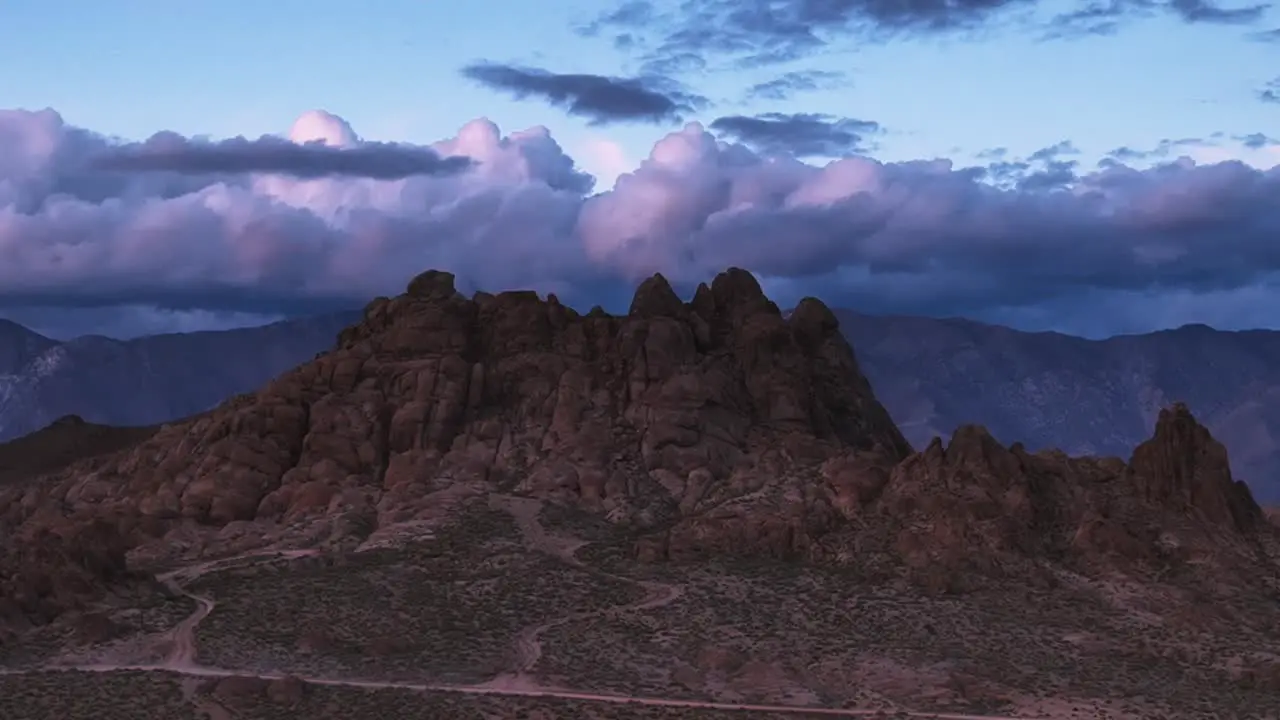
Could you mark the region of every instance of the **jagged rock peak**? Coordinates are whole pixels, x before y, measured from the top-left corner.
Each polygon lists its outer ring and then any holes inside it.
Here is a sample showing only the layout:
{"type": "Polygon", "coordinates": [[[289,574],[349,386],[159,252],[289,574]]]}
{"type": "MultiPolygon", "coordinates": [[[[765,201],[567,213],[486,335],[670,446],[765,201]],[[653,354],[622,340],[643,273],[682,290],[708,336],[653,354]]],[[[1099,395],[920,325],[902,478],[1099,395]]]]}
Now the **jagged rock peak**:
{"type": "Polygon", "coordinates": [[[1179,402],[1160,411],[1152,437],[1135,448],[1129,464],[1138,489],[1146,499],[1180,512],[1197,514],[1213,523],[1233,525],[1239,531],[1249,531],[1258,526],[1262,519],[1261,509],[1244,483],[1233,480],[1225,447],[1214,438],[1208,429],[1199,423],[1185,403],[1179,402]]]}
{"type": "Polygon", "coordinates": [[[407,285],[406,294],[431,300],[452,298],[456,294],[455,283],[455,276],[449,272],[434,270],[428,270],[413,278],[407,285]]]}
{"type": "Polygon", "coordinates": [[[657,273],[642,282],[638,287],[632,300],[628,314],[643,317],[679,317],[685,306],[666,279],[662,274],[657,273]]]}

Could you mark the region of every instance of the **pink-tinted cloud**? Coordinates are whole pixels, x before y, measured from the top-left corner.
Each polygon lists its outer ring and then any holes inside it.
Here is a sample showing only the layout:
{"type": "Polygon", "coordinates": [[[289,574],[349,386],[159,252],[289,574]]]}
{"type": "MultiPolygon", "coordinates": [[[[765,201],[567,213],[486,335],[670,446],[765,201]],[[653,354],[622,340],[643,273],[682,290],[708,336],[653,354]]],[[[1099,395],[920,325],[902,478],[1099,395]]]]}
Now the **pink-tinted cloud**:
{"type": "MultiPolygon", "coordinates": [[[[1141,170],[1114,160],[1088,173],[1052,154],[995,167],[958,167],[943,159],[891,164],[857,156],[818,166],[720,141],[696,123],[668,135],[609,191],[592,194],[592,182],[542,127],[504,135],[488,120],[471,121],[454,136],[422,150],[472,161],[465,174],[386,180],[344,177],[302,179],[276,173],[173,174],[94,171],[91,160],[115,144],[46,113],[0,112],[0,310],[14,318],[38,312],[48,328],[51,308],[153,307],[185,317],[273,317],[361,304],[373,295],[393,293],[425,267],[450,269],[468,289],[537,288],[580,306],[625,308],[631,282],[659,270],[687,290],[730,264],[751,268],[784,305],[810,294],[863,311],[960,315],[1094,334],[1172,324],[1171,306],[1189,320],[1280,325],[1280,318],[1257,310],[1259,299],[1280,297],[1280,172],[1233,162],[1198,164],[1184,158],[1141,170]]],[[[336,118],[295,130],[299,140],[359,149],[359,137],[336,118]]]]}

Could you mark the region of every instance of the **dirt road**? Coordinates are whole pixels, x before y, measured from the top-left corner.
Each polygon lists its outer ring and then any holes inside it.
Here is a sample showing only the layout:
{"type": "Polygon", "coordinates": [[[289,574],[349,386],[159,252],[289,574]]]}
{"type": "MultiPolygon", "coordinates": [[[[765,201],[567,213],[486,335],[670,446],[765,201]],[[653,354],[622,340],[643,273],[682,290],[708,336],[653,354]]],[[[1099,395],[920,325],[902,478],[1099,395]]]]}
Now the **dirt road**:
{"type": "MultiPolygon", "coordinates": [[[[196,628],[216,607],[215,601],[187,590],[185,585],[212,571],[229,569],[259,559],[289,559],[319,554],[317,549],[257,552],[190,566],[156,577],[174,591],[193,600],[197,608],[170,633],[171,650],[163,662],[150,664],[104,663],[49,666],[42,670],[75,671],[99,673],[121,671],[164,671],[195,678],[251,677],[268,680],[291,677],[310,684],[341,687],[528,697],[544,697],[607,703],[831,717],[869,717],[886,716],[942,720],[1031,720],[1005,716],[915,712],[896,710],[815,707],[721,702],[587,692],[542,685],[530,674],[542,654],[539,636],[549,628],[583,619],[659,608],[678,600],[683,588],[674,584],[638,581],[587,567],[576,558],[576,551],[586,544],[575,539],[550,536],[538,521],[539,501],[496,495],[490,502],[513,513],[530,549],[547,553],[604,578],[639,585],[646,590],[645,597],[637,602],[597,611],[575,613],[524,629],[515,640],[515,660],[512,671],[480,684],[463,685],[348,679],[249,671],[202,666],[197,661],[196,628]]],[[[0,671],[4,674],[23,674],[36,671],[0,671]]]]}

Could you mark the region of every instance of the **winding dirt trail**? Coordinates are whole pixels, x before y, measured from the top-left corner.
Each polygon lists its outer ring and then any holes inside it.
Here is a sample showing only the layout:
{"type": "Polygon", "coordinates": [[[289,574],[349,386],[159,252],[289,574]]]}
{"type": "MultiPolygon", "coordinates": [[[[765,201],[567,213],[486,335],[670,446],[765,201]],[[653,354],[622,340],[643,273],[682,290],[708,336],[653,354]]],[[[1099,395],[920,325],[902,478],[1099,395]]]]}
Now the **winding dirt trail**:
{"type": "Polygon", "coordinates": [[[170,589],[195,601],[197,609],[170,632],[171,649],[163,663],[105,663],[54,665],[34,670],[0,670],[2,675],[17,675],[50,670],[101,673],[124,671],[163,671],[189,678],[251,677],[264,680],[296,679],[305,683],[323,686],[524,697],[542,697],[617,704],[832,717],[903,717],[939,720],[1033,720],[1008,716],[918,712],[895,710],[815,707],[724,702],[586,692],[540,684],[530,673],[541,656],[540,634],[551,628],[583,619],[654,609],[668,605],[680,597],[684,588],[673,584],[639,581],[588,567],[576,558],[575,552],[588,543],[579,540],[548,535],[538,520],[541,501],[509,496],[491,496],[491,505],[509,511],[515,517],[527,545],[603,578],[643,586],[647,596],[638,602],[600,610],[575,613],[524,629],[515,640],[515,662],[512,672],[479,684],[464,685],[328,678],[315,676],[238,670],[205,666],[196,662],[195,629],[217,604],[211,599],[191,592],[184,587],[208,572],[230,569],[259,559],[290,559],[320,554],[317,549],[256,552],[192,565],[156,577],[170,589]]]}
{"type": "Polygon", "coordinates": [[[584,570],[597,577],[627,584],[639,584],[646,590],[645,597],[633,603],[600,610],[577,612],[526,628],[517,634],[514,643],[514,666],[512,671],[498,676],[482,685],[489,688],[534,687],[539,684],[528,676],[542,655],[540,636],[552,628],[578,621],[658,608],[671,604],[683,594],[683,588],[672,584],[638,581],[604,572],[587,566],[576,557],[576,552],[589,543],[577,539],[554,536],[547,533],[538,518],[543,502],[537,499],[512,496],[493,495],[489,498],[491,507],[509,512],[515,519],[528,548],[553,556],[572,566],[584,570]]]}
{"type": "Polygon", "coordinates": [[[187,590],[183,585],[192,582],[209,572],[230,569],[248,562],[263,559],[292,559],[317,555],[320,550],[314,549],[280,550],[253,552],[232,557],[214,560],[182,568],[157,576],[157,580],[163,583],[174,593],[188,597],[196,603],[196,610],[175,627],[169,636],[171,648],[165,660],[156,667],[179,671],[197,667],[195,660],[196,654],[195,629],[215,608],[214,600],[187,590]]]}

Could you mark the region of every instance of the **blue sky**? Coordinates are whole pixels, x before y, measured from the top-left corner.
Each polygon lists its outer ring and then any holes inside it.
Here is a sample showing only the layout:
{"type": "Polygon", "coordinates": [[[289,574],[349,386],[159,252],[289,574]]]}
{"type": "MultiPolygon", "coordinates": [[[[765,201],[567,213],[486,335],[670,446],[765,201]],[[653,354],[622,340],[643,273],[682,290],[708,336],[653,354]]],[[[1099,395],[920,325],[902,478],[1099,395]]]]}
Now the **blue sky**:
{"type": "Polygon", "coordinates": [[[552,291],[571,305],[625,310],[631,286],[660,271],[685,293],[731,264],[749,268],[782,306],[809,295],[866,312],[949,316],[1098,337],[1198,322],[1225,328],[1280,327],[1280,11],[1239,0],[699,0],[628,0],[606,3],[375,0],[366,5],[332,1],[8,0],[0,4],[0,295],[0,314],[58,337],[93,332],[117,336],[251,324],[338,307],[358,307],[429,267],[454,271],[472,288],[552,291]],[[772,98],[750,97],[750,87],[802,75],[812,82],[772,98]],[[1064,17],[1087,31],[1060,38],[1064,17]]]}
{"type": "MultiPolygon", "coordinates": [[[[544,124],[571,150],[607,133],[549,107],[497,95],[458,76],[459,66],[480,59],[536,65],[557,72],[625,74],[636,65],[604,38],[581,37],[571,27],[592,17],[592,3],[473,0],[461,3],[378,0],[365,7],[332,0],[206,1],[120,0],[108,4],[65,0],[10,0],[0,7],[0,67],[22,69],[0,75],[0,98],[7,107],[55,108],[74,124],[133,139],[161,129],[220,137],[284,132],[299,112],[318,107],[340,114],[369,139],[428,142],[452,135],[466,120],[485,115],[508,131],[544,124]]],[[[1090,162],[1116,146],[1150,147],[1161,139],[1264,132],[1280,125],[1280,105],[1258,103],[1255,91],[1280,70],[1280,44],[1249,41],[1250,26],[1183,23],[1168,14],[1131,23],[1113,36],[1044,42],[1035,33],[1014,29],[990,29],[980,38],[907,39],[881,44],[854,42],[829,55],[751,71],[707,72],[694,78],[700,93],[728,101],[692,119],[710,119],[720,112],[820,112],[875,121],[886,130],[872,154],[886,161],[950,156],[966,161],[979,151],[1002,145],[1018,156],[1070,139],[1090,162]],[[744,87],[794,68],[847,71],[847,83],[780,102],[739,103],[744,87]]],[[[607,137],[620,144],[628,160],[637,161],[671,126],[609,127],[607,137]]],[[[1044,16],[1070,5],[1046,6],[1044,16]]]]}

